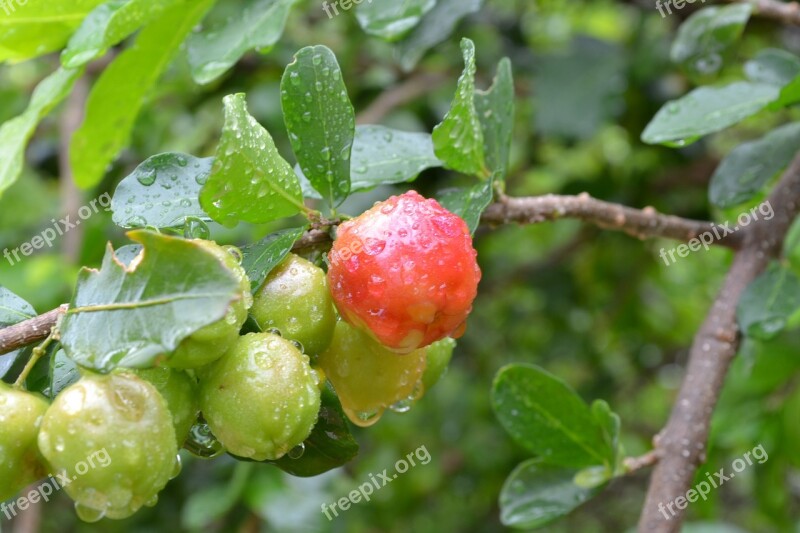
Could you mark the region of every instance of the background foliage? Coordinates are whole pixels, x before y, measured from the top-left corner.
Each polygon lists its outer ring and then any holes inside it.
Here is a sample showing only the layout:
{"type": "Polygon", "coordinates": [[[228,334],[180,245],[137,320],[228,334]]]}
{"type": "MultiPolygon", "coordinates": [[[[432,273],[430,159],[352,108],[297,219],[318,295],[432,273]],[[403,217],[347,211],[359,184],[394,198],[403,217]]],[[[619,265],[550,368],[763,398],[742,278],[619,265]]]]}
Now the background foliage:
{"type": "MultiPolygon", "coordinates": [[[[721,30],[703,57],[669,47],[692,6],[663,19],[651,5],[601,0],[492,0],[459,22],[446,20],[447,13],[475,11],[478,3],[440,0],[433,11],[414,1],[421,23],[396,45],[377,38],[402,34],[365,8],[329,19],[317,0],[293,2],[221,1],[197,27],[211,2],[152,2],[164,8],[148,12],[154,24],[130,39],[92,91],[87,117],[69,149],[60,134],[70,102],[44,118],[34,135],[35,120],[57,102],[45,100],[26,113],[13,132],[0,133],[0,153],[32,135],[22,176],[0,197],[0,249],[17,247],[65,212],[115,188],[120,179],[153,154],[171,151],[207,157],[214,156],[225,121],[222,97],[246,92],[248,111],[271,133],[278,151],[287,158],[293,153],[281,112],[281,78],[295,51],[307,45],[324,44],[335,52],[357,116],[381,95],[415,76],[426,81],[409,101],[380,114],[380,124],[409,131],[430,131],[446,114],[462,70],[461,36],[474,40],[478,89],[488,89],[502,56],[512,59],[517,100],[507,190],[515,196],[586,191],[599,198],[693,218],[723,220],[741,211],[710,208],[707,191],[714,168],[733,148],[798,118],[797,110],[787,109],[746,119],[737,126],[678,150],[644,144],[639,137],[665,102],[686,95],[699,83],[732,83],[742,79],[742,65],[771,46],[800,54],[798,34],[768,21],[750,21],[743,41],[735,27],[721,30]],[[79,193],[58,176],[65,157],[74,165],[76,182],[91,188],[79,193]],[[92,115],[118,117],[114,130],[92,130],[92,115]],[[136,56],[157,59],[158,70],[142,67],[136,56]],[[268,10],[270,32],[259,25],[268,10]],[[458,29],[439,44],[448,25],[458,29]]],[[[602,398],[623,418],[622,443],[630,456],[645,452],[668,415],[691,340],[730,261],[729,251],[698,252],[668,268],[657,253],[671,242],[641,241],[567,221],[544,225],[477,230],[476,243],[484,276],[475,310],[445,379],[407,414],[388,413],[376,427],[354,430],[362,452],[349,466],[314,479],[294,479],[271,467],[223,459],[210,463],[186,458],[183,475],[170,483],[157,506],[125,521],[96,526],[79,523],[63,493],[41,511],[45,531],[377,531],[501,531],[497,497],[508,473],[531,455],[505,432],[491,409],[490,388],[497,370],[511,362],[535,363],[569,383],[585,401],[602,398]],[[423,444],[433,457],[329,524],[319,509],[423,444]]],[[[798,521],[797,489],[800,401],[796,332],[747,343],[731,374],[715,417],[709,459],[698,476],[716,470],[761,443],[770,459],[712,493],[709,501],[690,505],[691,521],[736,524],[744,531],[793,531],[798,521]]],[[[54,247],[14,265],[0,260],[0,282],[42,312],[69,300],[81,265],[100,266],[107,240],[119,246],[128,242],[107,212],[93,216],[54,247]]],[[[635,523],[642,504],[646,475],[615,480],[603,493],[548,531],[624,531],[635,523]]],[[[64,68],[53,81],[53,95],[75,79],[85,63],[100,56],[144,20],[134,1],[105,15],[117,17],[100,40],[96,33],[72,36],[64,68]]],[[[33,60],[0,65],[0,121],[24,112],[34,86],[57,68],[59,57],[48,54],[33,60]]],[[[473,182],[431,163],[414,186],[424,195],[473,182]]],[[[210,223],[212,237],[224,243],[250,243],[283,226],[257,227],[244,223],[233,229],[210,223]]],[[[354,193],[339,210],[355,214],[404,185],[354,193]]],[[[700,121],[694,131],[649,130],[645,138],[679,144],[719,127],[700,121]]],[[[21,59],[13,54],[41,37],[6,31],[0,38],[0,59],[21,59]]],[[[738,86],[734,99],[778,92],[751,62],[749,87],[738,86]]],[[[76,28],[58,26],[47,30],[50,51],[76,28]]],[[[717,205],[736,206],[742,199],[720,189],[717,205]]],[[[88,13],[98,2],[69,2],[88,13]]]]}

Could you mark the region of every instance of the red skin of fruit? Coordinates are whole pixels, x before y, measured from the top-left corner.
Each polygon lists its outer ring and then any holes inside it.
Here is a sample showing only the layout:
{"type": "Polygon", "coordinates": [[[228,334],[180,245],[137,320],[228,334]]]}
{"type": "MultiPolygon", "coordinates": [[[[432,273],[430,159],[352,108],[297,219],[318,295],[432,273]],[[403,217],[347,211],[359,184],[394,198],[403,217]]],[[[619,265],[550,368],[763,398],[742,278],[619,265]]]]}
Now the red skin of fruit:
{"type": "Polygon", "coordinates": [[[337,238],[329,255],[328,279],[333,298],[342,318],[352,325],[368,332],[380,343],[398,353],[407,353],[448,336],[456,338],[463,334],[481,275],[468,226],[461,218],[442,207],[436,200],[426,199],[413,190],[379,203],[360,216],[340,225],[337,238]]]}

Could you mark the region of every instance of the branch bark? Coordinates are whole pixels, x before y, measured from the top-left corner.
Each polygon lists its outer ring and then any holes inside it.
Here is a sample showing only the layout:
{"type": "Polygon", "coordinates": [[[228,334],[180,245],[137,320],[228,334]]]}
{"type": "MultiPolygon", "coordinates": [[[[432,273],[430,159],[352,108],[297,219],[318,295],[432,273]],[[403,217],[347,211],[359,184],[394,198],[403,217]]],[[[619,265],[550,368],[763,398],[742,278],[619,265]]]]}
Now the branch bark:
{"type": "Polygon", "coordinates": [[[689,490],[697,467],[705,461],[705,452],[711,418],[730,365],[738,350],[740,338],[736,317],[736,310],[740,297],[749,284],[763,271],[771,258],[779,254],[786,233],[800,210],[800,154],[798,154],[769,197],[776,216],[769,220],[759,220],[743,231],[744,241],[704,322],[693,340],[685,377],[667,424],[653,441],[660,460],[653,472],[638,528],[641,533],[665,533],[680,532],[684,511],[672,505],[675,515],[662,509],[689,490]]]}
{"type": "MultiPolygon", "coordinates": [[[[488,207],[482,218],[483,223],[494,225],[516,222],[526,224],[536,223],[563,218],[575,218],[608,229],[623,231],[637,238],[665,237],[684,241],[688,241],[710,230],[712,225],[708,222],[686,219],[674,216],[661,214],[651,207],[647,207],[641,210],[595,199],[585,193],[575,196],[548,195],[522,198],[502,197],[496,202],[488,207]]],[[[714,243],[735,249],[739,249],[744,234],[736,232],[714,243]]]]}
{"type": "MultiPolygon", "coordinates": [[[[514,198],[503,196],[486,210],[482,219],[483,223],[492,226],[514,222],[524,224],[538,223],[561,218],[576,218],[605,228],[624,231],[638,238],[662,237],[688,241],[709,230],[711,223],[660,214],[650,207],[640,210],[594,199],[585,193],[577,196],[564,196],[550,195],[535,197],[514,198]]],[[[0,355],[46,338],[57,319],[68,308],[65,304],[57,309],[5,329],[0,329],[0,355]]],[[[293,251],[300,251],[325,245],[331,241],[329,232],[318,229],[311,229],[294,244],[293,251]]],[[[715,243],[736,249],[740,246],[742,234],[736,233],[715,243]]]]}
{"type": "Polygon", "coordinates": [[[800,4],[797,2],[783,2],[776,0],[736,0],[742,3],[749,3],[753,5],[755,13],[761,17],[774,19],[784,23],[795,25],[800,25],[800,4]]]}

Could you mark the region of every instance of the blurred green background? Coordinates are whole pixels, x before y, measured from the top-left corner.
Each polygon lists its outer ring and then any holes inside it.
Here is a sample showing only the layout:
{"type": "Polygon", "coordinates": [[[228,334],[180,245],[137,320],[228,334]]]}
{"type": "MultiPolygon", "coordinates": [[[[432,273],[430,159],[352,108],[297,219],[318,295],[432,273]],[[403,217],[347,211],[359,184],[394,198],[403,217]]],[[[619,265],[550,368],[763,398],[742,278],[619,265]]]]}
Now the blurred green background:
{"type": "MultiPolygon", "coordinates": [[[[563,378],[587,400],[605,399],[621,417],[627,455],[644,454],[667,417],[682,376],[688,346],[723,278],[732,254],[724,250],[701,251],[667,268],[657,253],[674,242],[642,241],[568,221],[524,227],[480,228],[476,240],[483,277],[476,306],[445,379],[407,414],[387,413],[375,427],[354,430],[363,452],[347,467],[313,479],[294,479],[270,466],[239,463],[225,457],[209,462],[184,456],[183,474],[168,485],[157,506],[121,522],[79,523],[65,494],[12,522],[0,517],[2,531],[28,531],[39,519],[41,531],[479,532],[502,531],[497,500],[504,479],[527,454],[510,440],[496,421],[488,403],[492,380],[499,367],[511,362],[532,362],[563,378]],[[329,522],[320,510],[422,445],[433,457],[329,522]]],[[[517,108],[508,195],[588,192],[597,198],[693,218],[726,220],[727,214],[710,211],[706,190],[714,165],[733,147],[797,116],[794,110],[754,119],[681,150],[643,145],[638,136],[664,101],[684,94],[692,85],[669,60],[669,46],[678,25],[699,3],[663,19],[650,2],[488,0],[480,12],[466,18],[447,40],[430,51],[410,74],[401,72],[393,46],[364,34],[350,12],[329,20],[318,0],[301,2],[292,12],[284,37],[268,55],[248,54],[230,73],[208,87],[195,86],[183,58],[174,63],[138,119],[132,143],[115,164],[98,190],[79,192],[59,178],[59,159],[64,150],[60,131],[69,102],[42,123],[28,150],[25,174],[0,200],[0,249],[18,247],[66,211],[106,192],[149,155],[172,150],[213,156],[222,123],[222,96],[246,91],[251,113],[272,133],[284,157],[292,155],[280,111],[279,81],[295,50],[310,44],[325,44],[336,52],[357,113],[369,110],[371,119],[400,129],[430,131],[446,112],[463,65],[458,42],[465,35],[477,43],[479,85],[488,86],[499,58],[510,56],[515,72],[517,108]],[[408,100],[384,110],[369,106],[389,90],[408,100]],[[409,91],[408,79],[425,81],[409,91]]],[[[800,405],[798,335],[789,333],[768,344],[747,344],[737,360],[715,416],[710,454],[698,480],[762,443],[770,458],[689,507],[689,520],[721,533],[724,522],[750,532],[799,530],[800,405]]],[[[80,265],[98,266],[107,241],[120,246],[127,239],[103,212],[83,224],[55,247],[12,266],[0,260],[0,282],[44,312],[69,299],[80,265]]],[[[556,532],[623,532],[636,524],[647,483],[647,471],[619,480],[564,520],[543,529],[556,532]]],[[[23,111],[33,86],[57,64],[57,56],[0,67],[0,121],[23,111]]],[[[769,21],[754,21],[718,79],[739,78],[742,62],[767,45],[800,53],[800,34],[769,21]]],[[[246,244],[276,228],[241,225],[234,231],[212,226],[212,236],[221,243],[246,244]]],[[[413,186],[427,196],[459,182],[459,176],[442,170],[426,171],[413,186]]],[[[400,189],[382,188],[353,196],[341,211],[354,213],[400,189]]],[[[224,0],[211,16],[223,18],[241,3],[224,0]]]]}

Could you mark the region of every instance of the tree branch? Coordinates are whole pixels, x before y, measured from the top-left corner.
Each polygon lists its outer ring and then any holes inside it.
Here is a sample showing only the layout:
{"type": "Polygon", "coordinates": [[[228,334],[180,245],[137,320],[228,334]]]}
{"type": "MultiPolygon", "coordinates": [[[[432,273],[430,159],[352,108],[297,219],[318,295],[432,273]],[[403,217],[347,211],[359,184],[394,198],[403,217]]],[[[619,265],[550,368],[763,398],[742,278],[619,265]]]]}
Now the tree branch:
{"type": "Polygon", "coordinates": [[[449,77],[443,73],[420,72],[410,77],[400,84],[382,93],[366,108],[356,116],[356,124],[377,124],[394,109],[419,97],[429,92],[446,81],[449,77]]]}
{"type": "MultiPolygon", "coordinates": [[[[712,225],[708,222],[692,220],[669,215],[660,214],[650,206],[640,210],[595,199],[585,193],[575,196],[548,195],[522,198],[502,197],[484,212],[482,222],[490,225],[505,224],[511,222],[529,224],[564,218],[579,219],[607,229],[623,231],[637,238],[663,237],[688,241],[710,230],[712,225]]],[[[715,243],[738,250],[743,237],[743,233],[734,233],[715,243]]]]}
{"type": "Polygon", "coordinates": [[[67,309],[67,303],[48,312],[0,330],[0,355],[10,352],[14,350],[44,339],[49,336],[53,327],[55,326],[59,316],[65,313],[67,309]]]}
{"type": "MultiPolygon", "coordinates": [[[[605,228],[624,231],[639,238],[656,237],[656,236],[688,241],[709,230],[711,223],[660,214],[650,207],[640,210],[594,199],[585,193],[577,196],[564,196],[550,195],[535,197],[513,198],[503,196],[486,210],[482,218],[483,223],[492,226],[514,222],[525,224],[537,223],[562,218],[576,218],[605,228]]],[[[46,338],[56,319],[66,309],[66,305],[30,320],[25,321],[0,331],[0,355],[46,338]]],[[[301,251],[329,244],[331,240],[329,232],[319,229],[312,229],[302,236],[293,247],[293,251],[301,251]]],[[[736,249],[740,244],[742,233],[737,233],[716,243],[736,249]]]]}
{"type": "Polygon", "coordinates": [[[787,24],[800,25],[800,4],[797,2],[789,2],[787,3],[776,0],[736,0],[740,3],[749,3],[753,5],[756,14],[765,18],[771,18],[787,24]]]}
{"type": "Polygon", "coordinates": [[[680,531],[684,513],[681,509],[667,519],[659,509],[659,504],[666,505],[689,490],[697,467],[705,461],[705,452],[711,418],[730,365],[739,348],[740,336],[736,319],[736,310],[740,297],[749,284],[763,271],[771,258],[779,254],[786,233],[800,210],[800,154],[798,154],[768,198],[776,214],[771,220],[759,220],[745,230],[742,248],[737,254],[720,291],[705,320],[695,337],[690,352],[687,372],[667,424],[653,441],[660,459],[652,475],[647,496],[638,527],[641,533],[668,533],[680,531]]]}

